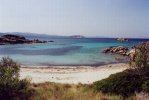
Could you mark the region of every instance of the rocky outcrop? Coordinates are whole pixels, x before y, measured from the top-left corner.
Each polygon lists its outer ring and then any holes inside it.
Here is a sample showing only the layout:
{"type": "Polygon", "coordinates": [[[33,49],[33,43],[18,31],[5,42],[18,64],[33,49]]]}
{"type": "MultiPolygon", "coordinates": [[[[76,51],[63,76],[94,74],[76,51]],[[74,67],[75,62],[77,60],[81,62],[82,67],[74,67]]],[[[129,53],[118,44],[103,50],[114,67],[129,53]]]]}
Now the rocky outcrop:
{"type": "Polygon", "coordinates": [[[127,56],[128,57],[130,61],[134,61],[136,56],[136,49],[135,48],[131,49],[133,48],[129,49],[127,47],[119,46],[117,47],[112,47],[104,49],[103,52],[106,53],[119,54],[117,55],[127,56]]]}
{"type": "Polygon", "coordinates": [[[27,44],[36,43],[45,43],[48,41],[42,41],[37,39],[31,40],[24,38],[26,37],[16,35],[6,34],[8,35],[4,35],[0,37],[0,45],[13,44],[20,44],[29,43],[27,44]]]}
{"type": "Polygon", "coordinates": [[[117,41],[122,42],[127,42],[129,40],[125,38],[118,38],[117,41]]]}
{"type": "Polygon", "coordinates": [[[103,50],[103,53],[110,53],[119,54],[125,56],[127,56],[127,53],[129,49],[127,47],[119,46],[117,47],[113,47],[107,48],[103,50]]]}
{"type": "Polygon", "coordinates": [[[126,47],[120,46],[114,47],[110,47],[103,50],[103,53],[108,53],[117,54],[125,56],[129,56],[128,57],[130,61],[134,61],[136,56],[136,52],[138,51],[136,47],[137,46],[141,45],[139,46],[145,46],[146,49],[149,49],[149,41],[147,42],[142,42],[137,45],[134,47],[130,49],[126,47]]]}

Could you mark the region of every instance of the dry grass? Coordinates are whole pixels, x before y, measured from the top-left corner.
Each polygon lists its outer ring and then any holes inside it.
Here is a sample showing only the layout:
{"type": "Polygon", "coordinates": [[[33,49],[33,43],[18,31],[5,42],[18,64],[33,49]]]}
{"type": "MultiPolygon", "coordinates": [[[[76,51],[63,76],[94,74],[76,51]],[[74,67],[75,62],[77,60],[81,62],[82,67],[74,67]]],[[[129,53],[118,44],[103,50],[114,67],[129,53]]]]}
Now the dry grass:
{"type": "Polygon", "coordinates": [[[65,84],[53,83],[49,82],[47,83],[37,84],[33,84],[32,86],[33,88],[36,92],[34,96],[33,95],[32,100],[121,100],[121,97],[119,96],[109,95],[105,95],[101,93],[93,91],[93,90],[89,85],[79,84],[76,85],[72,84],[65,84]]]}
{"type": "Polygon", "coordinates": [[[136,95],[132,98],[135,100],[149,100],[149,94],[147,93],[142,92],[140,93],[136,93],[136,95]]]}

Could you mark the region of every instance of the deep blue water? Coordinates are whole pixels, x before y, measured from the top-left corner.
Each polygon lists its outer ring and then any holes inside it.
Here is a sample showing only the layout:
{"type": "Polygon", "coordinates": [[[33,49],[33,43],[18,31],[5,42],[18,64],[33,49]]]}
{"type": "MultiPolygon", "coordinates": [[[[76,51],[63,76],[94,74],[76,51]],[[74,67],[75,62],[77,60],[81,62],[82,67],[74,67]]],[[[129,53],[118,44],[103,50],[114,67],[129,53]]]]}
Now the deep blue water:
{"type": "Polygon", "coordinates": [[[84,38],[80,39],[68,38],[63,38],[55,39],[57,38],[52,39],[48,38],[39,38],[42,40],[53,40],[54,42],[45,43],[39,44],[28,44],[8,45],[1,45],[0,48],[0,57],[8,56],[12,58],[18,62],[18,63],[26,65],[100,65],[105,64],[122,62],[126,62],[126,59],[123,59],[123,57],[116,55],[106,54],[102,53],[102,50],[105,48],[112,46],[121,46],[132,47],[136,44],[140,42],[147,41],[149,41],[149,40],[145,39],[129,39],[129,41],[128,42],[124,42],[122,43],[115,40],[117,39],[105,38],[84,38]],[[122,58],[121,60],[116,60],[117,57],[122,58]]]}

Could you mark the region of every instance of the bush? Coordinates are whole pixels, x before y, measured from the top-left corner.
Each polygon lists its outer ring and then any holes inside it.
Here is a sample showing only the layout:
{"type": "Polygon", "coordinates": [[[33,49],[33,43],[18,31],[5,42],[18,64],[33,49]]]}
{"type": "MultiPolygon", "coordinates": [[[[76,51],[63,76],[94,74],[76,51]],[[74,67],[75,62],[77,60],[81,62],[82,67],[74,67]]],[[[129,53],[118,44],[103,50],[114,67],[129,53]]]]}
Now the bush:
{"type": "Polygon", "coordinates": [[[8,58],[2,58],[2,60],[0,62],[0,98],[1,100],[3,99],[7,100],[6,99],[8,100],[9,99],[13,100],[11,99],[22,99],[20,98],[24,99],[26,98],[26,99],[28,98],[31,93],[32,95],[32,90],[30,88],[30,82],[26,79],[20,80],[19,77],[20,65],[15,62],[11,59],[7,57],[8,58]]]}
{"type": "Polygon", "coordinates": [[[107,93],[120,95],[124,97],[127,97],[132,95],[136,92],[138,92],[138,93],[142,91],[148,93],[149,93],[149,70],[144,73],[141,74],[141,75],[137,73],[133,73],[137,70],[131,69],[127,70],[125,70],[125,71],[114,74],[109,76],[109,78],[101,80],[101,81],[94,82],[93,84],[93,88],[98,91],[100,91],[104,93],[107,93]]]}
{"type": "Polygon", "coordinates": [[[136,49],[135,52],[135,57],[133,61],[130,61],[130,64],[131,68],[136,69],[136,73],[141,74],[145,72],[147,71],[145,70],[149,70],[149,46],[141,44],[139,44],[134,48],[136,49]]]}
{"type": "Polygon", "coordinates": [[[132,74],[131,70],[126,70],[126,71],[111,75],[109,78],[99,81],[96,82],[92,85],[94,85],[94,89],[98,91],[102,91],[104,93],[109,93],[121,95],[124,97],[126,97],[131,95],[135,92],[139,92],[141,91],[142,81],[140,76],[136,74],[132,74]]]}

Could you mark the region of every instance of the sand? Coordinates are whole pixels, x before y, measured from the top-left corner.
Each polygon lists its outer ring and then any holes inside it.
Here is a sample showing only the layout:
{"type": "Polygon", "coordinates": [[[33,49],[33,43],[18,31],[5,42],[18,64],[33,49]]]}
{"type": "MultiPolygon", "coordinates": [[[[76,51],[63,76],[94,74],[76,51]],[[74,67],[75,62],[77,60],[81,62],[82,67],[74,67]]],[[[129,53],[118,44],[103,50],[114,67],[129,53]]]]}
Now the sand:
{"type": "Polygon", "coordinates": [[[117,64],[112,64],[95,67],[87,66],[78,66],[72,67],[74,66],[53,66],[47,67],[49,66],[21,66],[20,74],[20,78],[23,79],[23,78],[27,78],[31,79],[31,82],[34,83],[52,82],[65,83],[69,83],[78,84],[76,83],[90,84],[96,81],[104,79],[108,77],[112,74],[123,71],[124,70],[128,68],[129,66],[128,64],[121,63],[117,64]]]}

